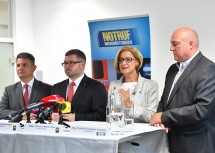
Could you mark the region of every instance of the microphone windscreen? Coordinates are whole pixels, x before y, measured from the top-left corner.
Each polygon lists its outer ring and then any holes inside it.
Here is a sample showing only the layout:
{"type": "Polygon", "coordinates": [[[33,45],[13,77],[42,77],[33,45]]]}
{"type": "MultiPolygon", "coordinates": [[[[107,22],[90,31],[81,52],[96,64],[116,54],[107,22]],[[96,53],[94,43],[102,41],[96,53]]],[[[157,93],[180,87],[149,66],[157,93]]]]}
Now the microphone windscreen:
{"type": "Polygon", "coordinates": [[[59,96],[61,95],[53,95],[45,97],[40,100],[42,102],[44,102],[44,104],[55,101],[64,101],[66,100],[62,97],[59,96]]]}
{"type": "Polygon", "coordinates": [[[70,113],[71,111],[71,103],[66,101],[62,101],[64,102],[59,102],[62,106],[62,113],[70,113]]]}
{"type": "Polygon", "coordinates": [[[62,111],[63,110],[67,107],[65,103],[59,103],[61,106],[62,111]]]}

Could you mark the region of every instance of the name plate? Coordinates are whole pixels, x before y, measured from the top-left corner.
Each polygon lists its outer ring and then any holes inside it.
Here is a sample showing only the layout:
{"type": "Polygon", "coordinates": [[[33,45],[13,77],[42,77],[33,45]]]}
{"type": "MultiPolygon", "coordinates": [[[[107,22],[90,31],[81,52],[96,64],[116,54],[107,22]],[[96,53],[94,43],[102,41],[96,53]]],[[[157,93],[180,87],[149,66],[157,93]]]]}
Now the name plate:
{"type": "Polygon", "coordinates": [[[49,134],[57,134],[62,132],[62,127],[63,129],[62,125],[52,124],[37,124],[29,123],[25,123],[24,126],[23,132],[33,133],[37,133],[42,134],[40,133],[49,134]]]}
{"type": "Polygon", "coordinates": [[[82,121],[80,121],[84,123],[82,124],[70,124],[71,127],[70,130],[71,135],[84,135],[99,136],[109,136],[110,134],[108,126],[104,125],[104,123],[101,127],[101,124],[96,125],[98,124],[94,123],[96,124],[92,124],[92,122],[88,122],[91,124],[87,124],[87,122],[82,121]]]}
{"type": "Polygon", "coordinates": [[[18,123],[12,123],[0,122],[0,131],[3,132],[8,132],[15,133],[20,131],[21,129],[20,124],[18,123]]]}

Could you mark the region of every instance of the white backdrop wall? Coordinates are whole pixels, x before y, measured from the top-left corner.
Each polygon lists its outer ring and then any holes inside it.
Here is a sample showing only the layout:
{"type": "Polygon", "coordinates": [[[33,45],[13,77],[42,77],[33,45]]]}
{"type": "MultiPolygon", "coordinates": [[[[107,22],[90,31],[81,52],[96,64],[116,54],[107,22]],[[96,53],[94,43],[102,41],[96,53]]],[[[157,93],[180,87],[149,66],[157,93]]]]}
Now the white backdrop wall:
{"type": "Polygon", "coordinates": [[[200,41],[200,48],[204,54],[213,61],[215,62],[215,46],[214,42],[215,30],[215,8],[214,10],[215,0],[209,0],[205,1],[199,0],[182,0],[178,1],[174,0],[163,0],[161,1],[155,0],[99,0],[20,0],[15,0],[16,4],[16,40],[15,57],[19,52],[26,51],[33,53],[36,58],[37,69],[43,72],[43,81],[48,83],[53,84],[67,78],[60,63],[63,63],[65,51],[76,48],[83,50],[87,56],[87,66],[85,71],[87,75],[91,77],[91,60],[90,39],[88,25],[87,21],[99,19],[131,16],[148,14],[150,18],[152,70],[152,79],[158,81],[160,88],[160,96],[163,89],[165,76],[166,72],[170,65],[174,62],[172,54],[169,50],[170,46],[170,38],[173,31],[174,30],[179,27],[186,26],[193,27],[199,33],[200,41]]]}

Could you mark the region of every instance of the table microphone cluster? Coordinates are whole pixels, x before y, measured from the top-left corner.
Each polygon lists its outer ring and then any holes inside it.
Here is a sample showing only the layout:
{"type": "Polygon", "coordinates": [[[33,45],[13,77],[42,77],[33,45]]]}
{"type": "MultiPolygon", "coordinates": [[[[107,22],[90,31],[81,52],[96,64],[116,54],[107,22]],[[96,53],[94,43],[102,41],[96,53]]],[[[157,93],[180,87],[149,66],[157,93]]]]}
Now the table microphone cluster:
{"type": "Polygon", "coordinates": [[[22,121],[22,117],[26,115],[27,117],[27,123],[31,123],[30,120],[30,113],[35,111],[36,110],[38,111],[37,120],[35,123],[44,123],[45,125],[45,121],[44,120],[53,112],[59,112],[60,118],[59,124],[64,124],[62,118],[62,113],[70,113],[71,109],[71,103],[65,101],[64,98],[63,98],[58,95],[50,95],[52,96],[45,97],[40,100],[40,102],[33,103],[14,113],[8,116],[9,120],[9,122],[14,122],[18,123],[18,122],[22,121]]]}

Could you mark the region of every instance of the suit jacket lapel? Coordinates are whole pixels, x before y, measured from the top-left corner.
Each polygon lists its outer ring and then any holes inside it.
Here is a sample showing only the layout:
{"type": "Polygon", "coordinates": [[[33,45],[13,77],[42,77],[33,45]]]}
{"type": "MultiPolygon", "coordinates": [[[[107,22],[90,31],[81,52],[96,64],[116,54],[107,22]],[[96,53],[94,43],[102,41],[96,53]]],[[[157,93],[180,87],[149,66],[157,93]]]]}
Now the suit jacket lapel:
{"type": "Polygon", "coordinates": [[[38,94],[40,89],[39,82],[35,79],[34,78],[34,82],[32,88],[32,89],[29,100],[29,104],[36,102],[36,98],[38,94]]]}
{"type": "Polygon", "coordinates": [[[18,82],[15,86],[15,93],[17,94],[15,94],[17,97],[17,101],[23,109],[24,105],[24,100],[23,95],[23,91],[22,87],[21,82],[18,82]]]}
{"type": "Polygon", "coordinates": [[[170,73],[171,75],[167,78],[166,89],[166,93],[165,97],[168,101],[169,94],[173,84],[174,80],[175,76],[176,78],[176,74],[177,74],[179,69],[178,68],[176,64],[175,64],[173,68],[170,73]]]}
{"type": "Polygon", "coordinates": [[[59,90],[59,94],[66,100],[67,100],[67,96],[66,98],[67,92],[67,88],[69,84],[69,79],[68,79],[64,81],[61,87],[62,90],[59,90]]]}
{"type": "Polygon", "coordinates": [[[169,100],[168,104],[169,104],[174,96],[177,92],[178,89],[185,79],[186,78],[187,78],[192,71],[196,66],[198,62],[203,56],[201,53],[201,51],[188,65],[182,74],[177,81],[173,89],[169,98],[169,100]]]}
{"type": "Polygon", "coordinates": [[[72,102],[73,103],[75,103],[82,92],[87,85],[88,83],[88,78],[85,74],[79,85],[73,97],[72,102]]]}

